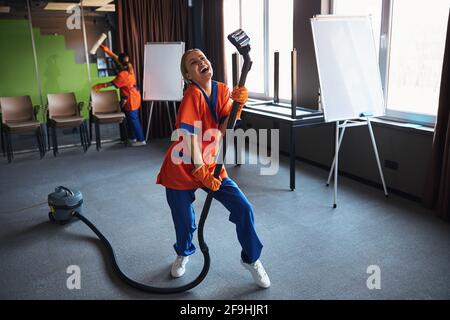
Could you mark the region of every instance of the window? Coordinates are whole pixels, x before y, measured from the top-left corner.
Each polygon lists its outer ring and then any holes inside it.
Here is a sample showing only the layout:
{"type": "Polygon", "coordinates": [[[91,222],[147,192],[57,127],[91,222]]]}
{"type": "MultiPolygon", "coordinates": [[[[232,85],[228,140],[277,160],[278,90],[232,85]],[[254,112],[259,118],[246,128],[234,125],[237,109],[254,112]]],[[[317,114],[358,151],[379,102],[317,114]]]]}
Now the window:
{"type": "Polygon", "coordinates": [[[424,121],[437,114],[442,67],[448,16],[450,4],[450,0],[435,0],[431,2],[424,2],[420,0],[394,0],[392,10],[392,23],[390,40],[389,69],[387,96],[387,104],[388,114],[397,115],[402,114],[394,111],[415,113],[417,118],[421,115],[424,121]]]}
{"type": "Polygon", "coordinates": [[[274,0],[269,2],[269,70],[269,96],[273,97],[274,91],[273,81],[274,77],[274,52],[279,51],[279,97],[283,100],[291,100],[291,52],[293,49],[293,0],[274,0]]]}
{"type": "MultiPolygon", "coordinates": [[[[224,29],[226,35],[241,27],[248,34],[251,39],[251,55],[253,62],[251,71],[248,75],[246,84],[252,97],[268,98],[273,96],[273,56],[275,51],[280,51],[280,99],[285,100],[291,100],[291,92],[290,53],[293,48],[293,0],[224,0],[224,10],[225,22],[224,29]]],[[[227,67],[228,85],[232,86],[232,64],[231,60],[232,54],[237,50],[226,40],[225,47],[225,51],[227,62],[227,67]]]]}
{"type": "Polygon", "coordinates": [[[450,0],[437,0],[430,2],[425,2],[421,0],[368,0],[364,1],[352,0],[334,0],[333,12],[337,14],[372,14],[375,41],[378,49],[380,43],[384,43],[379,51],[380,69],[386,101],[386,116],[424,124],[434,124],[436,120],[446,32],[450,4],[450,0]]]}
{"type": "Polygon", "coordinates": [[[340,15],[371,15],[372,25],[376,48],[379,53],[380,36],[381,24],[382,4],[382,0],[363,0],[365,1],[357,0],[334,0],[334,13],[340,15]]]}
{"type": "Polygon", "coordinates": [[[242,7],[241,12],[246,13],[241,16],[241,27],[251,39],[251,55],[253,63],[251,72],[248,75],[247,80],[249,91],[261,94],[265,92],[265,84],[266,72],[264,63],[266,59],[264,45],[264,1],[258,0],[244,0],[240,2],[242,7]]]}
{"type": "MultiPolygon", "coordinates": [[[[236,30],[240,27],[240,0],[224,0],[224,29],[225,37],[236,30]]],[[[232,89],[232,54],[237,51],[234,46],[225,38],[225,54],[227,71],[228,86],[232,89]]]]}

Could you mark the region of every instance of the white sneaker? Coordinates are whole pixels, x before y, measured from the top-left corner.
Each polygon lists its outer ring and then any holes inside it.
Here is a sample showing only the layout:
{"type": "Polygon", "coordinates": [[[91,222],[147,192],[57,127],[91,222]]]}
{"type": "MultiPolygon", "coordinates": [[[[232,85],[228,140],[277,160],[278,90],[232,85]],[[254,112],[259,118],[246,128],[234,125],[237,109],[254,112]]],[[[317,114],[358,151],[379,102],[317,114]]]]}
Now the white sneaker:
{"type": "Polygon", "coordinates": [[[140,146],[145,146],[146,144],[146,142],[144,141],[135,141],[137,142],[133,142],[132,141],[131,146],[135,147],[140,146]]]}
{"type": "Polygon", "coordinates": [[[172,263],[171,273],[172,277],[177,278],[183,276],[185,272],[185,266],[189,260],[189,257],[187,256],[177,256],[177,257],[173,264],[172,263]]]}
{"type": "Polygon", "coordinates": [[[259,259],[257,261],[252,264],[248,264],[244,262],[241,259],[241,264],[248,270],[250,271],[252,275],[254,280],[260,287],[265,288],[269,288],[271,284],[268,276],[262,264],[259,259]]]}
{"type": "Polygon", "coordinates": [[[129,139],[128,142],[130,143],[134,143],[138,140],[134,139],[129,139]]]}

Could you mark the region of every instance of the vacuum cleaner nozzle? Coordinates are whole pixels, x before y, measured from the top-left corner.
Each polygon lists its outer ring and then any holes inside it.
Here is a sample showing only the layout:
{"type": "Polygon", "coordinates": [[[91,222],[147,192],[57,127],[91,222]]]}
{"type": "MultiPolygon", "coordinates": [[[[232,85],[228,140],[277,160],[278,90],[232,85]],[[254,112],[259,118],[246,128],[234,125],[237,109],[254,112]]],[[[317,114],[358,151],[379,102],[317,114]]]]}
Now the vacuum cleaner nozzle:
{"type": "Polygon", "coordinates": [[[104,33],[101,34],[101,35],[95,44],[94,44],[89,52],[90,54],[95,55],[99,47],[107,37],[108,36],[104,33]]]}
{"type": "Polygon", "coordinates": [[[243,55],[247,54],[250,50],[250,39],[246,33],[241,29],[239,29],[228,35],[228,40],[234,45],[241,55],[243,55]]]}

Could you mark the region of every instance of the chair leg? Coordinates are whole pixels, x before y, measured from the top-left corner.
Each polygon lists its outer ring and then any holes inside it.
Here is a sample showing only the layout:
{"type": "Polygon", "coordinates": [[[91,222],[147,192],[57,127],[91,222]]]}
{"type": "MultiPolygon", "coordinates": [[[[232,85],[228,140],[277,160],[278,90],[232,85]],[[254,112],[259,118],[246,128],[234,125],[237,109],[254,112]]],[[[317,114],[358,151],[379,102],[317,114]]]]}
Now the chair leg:
{"type": "Polygon", "coordinates": [[[37,129],[37,136],[40,149],[41,160],[45,155],[46,151],[46,147],[44,139],[43,127],[41,124],[37,129]]]}
{"type": "Polygon", "coordinates": [[[119,124],[120,140],[121,142],[125,143],[123,129],[123,125],[121,121],[119,124]]]}
{"type": "Polygon", "coordinates": [[[41,136],[40,131],[40,127],[38,127],[37,129],[36,127],[35,134],[37,142],[40,155],[40,159],[44,158],[43,157],[43,152],[41,139],[40,134],[41,136]]]}
{"type": "Polygon", "coordinates": [[[55,157],[56,157],[59,152],[58,151],[58,147],[57,136],[56,127],[52,127],[52,131],[53,145],[53,153],[55,157]]]}
{"type": "Polygon", "coordinates": [[[85,147],[85,151],[86,153],[89,148],[90,144],[89,145],[88,133],[86,120],[85,122],[84,120],[81,126],[82,134],[84,141],[85,147]]]}
{"type": "Polygon", "coordinates": [[[46,145],[45,136],[44,128],[45,127],[41,126],[39,128],[39,133],[41,142],[42,150],[42,156],[44,157],[46,153],[47,149],[46,145]]]}
{"type": "MultiPolygon", "coordinates": [[[[90,148],[92,141],[92,121],[90,117],[89,122],[89,139],[88,137],[89,143],[88,142],[90,148]]],[[[86,129],[86,134],[87,132],[87,127],[86,129]]]]}
{"type": "Polygon", "coordinates": [[[5,129],[5,133],[7,145],[7,153],[8,163],[12,163],[11,162],[13,158],[13,151],[11,137],[10,133],[6,130],[5,129]]]}
{"type": "Polygon", "coordinates": [[[48,143],[47,150],[50,151],[51,149],[50,130],[51,128],[47,122],[47,145],[48,143]]]}
{"type": "Polygon", "coordinates": [[[9,142],[8,135],[6,131],[6,129],[5,128],[2,132],[2,137],[4,137],[4,139],[5,147],[4,145],[6,156],[9,164],[10,160],[10,153],[9,142]]]}
{"type": "Polygon", "coordinates": [[[45,128],[46,127],[42,126],[40,128],[41,139],[43,148],[43,151],[44,157],[47,151],[47,143],[51,143],[48,141],[46,141],[46,133],[45,128]]]}
{"type": "Polygon", "coordinates": [[[100,130],[98,121],[96,122],[95,123],[96,139],[96,148],[98,152],[101,148],[101,143],[100,130]]]}
{"type": "Polygon", "coordinates": [[[83,131],[86,143],[86,151],[88,150],[91,144],[91,141],[89,139],[88,126],[87,122],[83,122],[83,131]]]}
{"type": "Polygon", "coordinates": [[[2,132],[2,136],[4,145],[3,147],[4,151],[2,152],[4,152],[4,156],[7,157],[8,147],[8,143],[6,133],[6,129],[4,128],[2,132]]]}
{"type": "Polygon", "coordinates": [[[8,133],[9,137],[10,151],[10,155],[12,160],[14,159],[14,155],[12,141],[12,134],[8,133]]]}
{"type": "Polygon", "coordinates": [[[1,124],[0,125],[1,142],[1,147],[4,158],[6,155],[5,141],[4,136],[4,130],[1,124]]]}
{"type": "Polygon", "coordinates": [[[80,124],[80,126],[78,128],[80,140],[81,147],[83,148],[83,151],[85,151],[85,148],[83,135],[82,128],[82,124],[80,124]]]}
{"type": "Polygon", "coordinates": [[[127,120],[125,117],[124,120],[122,122],[123,131],[124,135],[125,147],[128,147],[128,129],[127,120]]]}
{"type": "Polygon", "coordinates": [[[84,152],[86,152],[86,149],[83,130],[83,124],[81,123],[78,129],[79,131],[80,138],[80,142],[84,152]]]}
{"type": "Polygon", "coordinates": [[[39,129],[39,137],[41,142],[42,158],[45,156],[46,152],[46,148],[44,134],[43,129],[41,126],[39,129]]]}

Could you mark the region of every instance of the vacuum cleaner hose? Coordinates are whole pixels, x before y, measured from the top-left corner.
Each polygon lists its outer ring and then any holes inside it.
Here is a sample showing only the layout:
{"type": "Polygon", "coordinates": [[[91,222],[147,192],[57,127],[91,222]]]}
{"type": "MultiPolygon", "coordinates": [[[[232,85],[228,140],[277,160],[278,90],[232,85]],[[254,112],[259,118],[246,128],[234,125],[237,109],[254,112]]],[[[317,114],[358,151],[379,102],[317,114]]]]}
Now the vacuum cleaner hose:
{"type": "Polygon", "coordinates": [[[139,290],[152,293],[167,294],[177,293],[189,290],[193,288],[199,284],[206,276],[209,270],[210,262],[210,258],[208,248],[204,243],[204,250],[206,247],[206,252],[202,250],[204,257],[204,265],[202,270],[198,277],[191,282],[185,285],[177,287],[168,287],[164,288],[151,286],[144,284],[138,282],[128,277],[120,268],[117,262],[115,253],[113,248],[108,240],[96,227],[96,226],[85,217],[77,212],[75,212],[74,217],[78,218],[90,228],[104,244],[109,253],[111,258],[114,271],[121,279],[129,285],[139,290]]]}

